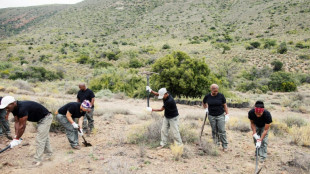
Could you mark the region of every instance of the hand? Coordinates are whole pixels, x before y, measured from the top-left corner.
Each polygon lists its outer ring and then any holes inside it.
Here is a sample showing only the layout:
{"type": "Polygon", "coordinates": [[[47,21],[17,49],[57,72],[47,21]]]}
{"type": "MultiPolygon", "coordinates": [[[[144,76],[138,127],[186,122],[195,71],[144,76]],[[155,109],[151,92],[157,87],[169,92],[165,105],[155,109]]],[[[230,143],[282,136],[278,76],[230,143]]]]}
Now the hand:
{"type": "Polygon", "coordinates": [[[79,127],[77,123],[73,122],[72,125],[74,129],[78,129],[79,127]]]}
{"type": "Polygon", "coordinates": [[[228,122],[229,120],[229,114],[226,114],[225,117],[225,122],[228,122]]]}
{"type": "Polygon", "coordinates": [[[83,133],[83,129],[79,129],[78,134],[79,136],[83,136],[84,134],[83,133]]]}
{"type": "Polygon", "coordinates": [[[260,148],[261,144],[261,141],[257,140],[256,144],[256,148],[260,148]]]}
{"type": "Polygon", "coordinates": [[[152,112],[152,108],[150,107],[148,107],[146,108],[148,112],[152,112]]]}
{"type": "Polygon", "coordinates": [[[260,138],[259,134],[258,136],[256,132],[253,136],[256,140],[260,139],[260,138]]]}
{"type": "Polygon", "coordinates": [[[12,148],[20,144],[21,144],[22,140],[20,139],[13,139],[10,143],[10,148],[12,148]]]}
{"type": "Polygon", "coordinates": [[[206,115],[207,114],[209,114],[209,112],[208,108],[205,108],[206,115]]]}
{"type": "Polygon", "coordinates": [[[146,86],[146,91],[151,92],[153,90],[148,86],[146,86]]]}

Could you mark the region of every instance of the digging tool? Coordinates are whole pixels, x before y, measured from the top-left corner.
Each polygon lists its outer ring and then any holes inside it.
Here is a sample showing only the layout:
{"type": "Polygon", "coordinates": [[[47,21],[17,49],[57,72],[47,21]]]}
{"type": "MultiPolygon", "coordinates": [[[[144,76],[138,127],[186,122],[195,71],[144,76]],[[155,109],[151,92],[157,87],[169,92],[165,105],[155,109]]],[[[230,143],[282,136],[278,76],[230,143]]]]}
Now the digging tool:
{"type": "Polygon", "coordinates": [[[204,128],[206,120],[208,116],[208,113],[206,113],[203,124],[201,129],[200,138],[199,136],[200,144],[200,148],[202,145],[202,141],[201,140],[204,128]]]}
{"type": "Polygon", "coordinates": [[[1,153],[5,151],[11,147],[11,145],[9,145],[3,149],[0,150],[0,154],[1,153]]]}
{"type": "Polygon", "coordinates": [[[14,139],[10,136],[8,134],[5,128],[1,122],[0,124],[1,125],[3,132],[4,130],[4,133],[9,140],[13,140],[14,139]]]}
{"type": "MultiPolygon", "coordinates": [[[[142,74],[146,74],[147,76],[147,86],[149,86],[149,81],[150,75],[154,74],[158,74],[159,73],[151,72],[142,72],[142,74]]],[[[149,104],[150,95],[150,92],[147,91],[147,107],[151,106],[149,104]]]]}
{"type": "Polygon", "coordinates": [[[257,146],[256,151],[256,161],[255,174],[257,174],[258,170],[258,150],[259,148],[257,146]]]}
{"type": "MultiPolygon", "coordinates": [[[[83,143],[85,146],[86,147],[93,146],[91,144],[87,142],[83,134],[82,137],[84,141],[83,143]]],[[[81,133],[80,129],[77,130],[81,133]]]]}

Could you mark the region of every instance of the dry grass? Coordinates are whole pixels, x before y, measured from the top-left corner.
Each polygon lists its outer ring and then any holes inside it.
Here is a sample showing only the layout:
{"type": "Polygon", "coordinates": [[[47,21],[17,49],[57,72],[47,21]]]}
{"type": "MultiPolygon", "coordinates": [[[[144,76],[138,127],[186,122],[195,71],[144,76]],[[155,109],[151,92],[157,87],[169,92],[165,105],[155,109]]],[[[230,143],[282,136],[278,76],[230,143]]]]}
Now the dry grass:
{"type": "Polygon", "coordinates": [[[233,118],[230,119],[227,124],[227,128],[230,130],[238,131],[243,132],[248,132],[252,129],[250,129],[250,124],[248,120],[246,122],[245,119],[233,117],[233,118]]]}
{"type": "Polygon", "coordinates": [[[200,149],[199,154],[199,155],[203,156],[201,155],[218,156],[220,155],[218,147],[213,142],[213,140],[209,139],[207,140],[202,140],[200,149]]]}
{"type": "Polygon", "coordinates": [[[292,141],[294,144],[303,146],[310,147],[310,126],[309,124],[306,126],[300,127],[296,126],[292,126],[292,127],[289,132],[290,132],[291,137],[292,141]]]}
{"type": "Polygon", "coordinates": [[[183,155],[184,147],[183,145],[179,145],[175,143],[171,145],[170,148],[173,155],[174,160],[179,161],[182,155],[183,155]]]}

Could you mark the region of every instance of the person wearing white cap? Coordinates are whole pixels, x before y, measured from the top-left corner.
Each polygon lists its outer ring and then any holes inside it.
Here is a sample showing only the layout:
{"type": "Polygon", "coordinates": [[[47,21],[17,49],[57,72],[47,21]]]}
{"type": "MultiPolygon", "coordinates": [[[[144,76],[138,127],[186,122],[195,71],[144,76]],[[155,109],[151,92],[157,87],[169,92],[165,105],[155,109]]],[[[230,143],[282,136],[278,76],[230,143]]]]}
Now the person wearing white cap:
{"type": "Polygon", "coordinates": [[[10,112],[14,115],[15,125],[15,138],[11,141],[10,146],[12,148],[22,143],[22,139],[21,138],[25,130],[27,120],[31,122],[37,122],[37,131],[38,131],[36,139],[36,152],[34,156],[35,160],[33,163],[34,166],[38,166],[42,164],[43,153],[47,153],[47,159],[51,159],[52,151],[50,144],[49,132],[51,124],[53,119],[52,115],[45,107],[38,103],[31,101],[17,101],[14,97],[10,96],[4,96],[1,102],[0,109],[5,109],[10,112]]]}
{"type": "MultiPolygon", "coordinates": [[[[6,111],[5,109],[0,109],[0,143],[3,136],[3,133],[6,134],[6,135],[8,139],[12,139],[11,134],[10,127],[8,119],[8,115],[9,115],[6,111]]],[[[0,102],[1,104],[2,97],[0,97],[0,102]]]]}
{"type": "Polygon", "coordinates": [[[163,148],[167,145],[169,128],[170,128],[173,134],[175,143],[178,145],[183,145],[181,137],[179,131],[179,115],[176,103],[171,95],[167,92],[166,88],[161,88],[158,92],[152,91],[152,90],[148,85],[145,89],[149,92],[154,94],[154,95],[158,96],[158,99],[163,99],[163,105],[161,109],[152,109],[151,107],[147,107],[147,110],[151,112],[154,111],[163,111],[164,109],[164,116],[163,123],[161,131],[161,140],[159,148],[163,148]]]}

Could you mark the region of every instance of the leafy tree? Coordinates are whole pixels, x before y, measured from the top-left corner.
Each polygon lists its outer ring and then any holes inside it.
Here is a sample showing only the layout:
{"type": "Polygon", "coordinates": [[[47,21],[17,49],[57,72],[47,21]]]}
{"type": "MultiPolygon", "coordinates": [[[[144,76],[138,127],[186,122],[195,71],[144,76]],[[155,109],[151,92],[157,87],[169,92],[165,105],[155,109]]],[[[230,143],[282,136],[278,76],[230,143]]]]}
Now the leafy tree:
{"type": "Polygon", "coordinates": [[[283,67],[283,63],[282,62],[278,60],[274,60],[271,64],[273,67],[273,71],[281,71],[283,67]]]}
{"type": "Polygon", "coordinates": [[[273,73],[270,77],[270,81],[268,85],[269,89],[273,91],[278,91],[285,92],[296,91],[297,87],[295,83],[294,79],[291,74],[286,72],[281,71],[273,73]]]}
{"type": "Polygon", "coordinates": [[[186,53],[178,51],[160,58],[154,63],[152,67],[152,71],[159,73],[158,75],[154,75],[150,78],[154,85],[153,88],[158,88],[165,87],[173,94],[179,96],[192,97],[197,98],[195,97],[200,97],[204,94],[209,90],[209,85],[211,84],[211,80],[209,79],[210,69],[204,61],[200,60],[194,59],[187,55],[186,53]]]}
{"type": "Polygon", "coordinates": [[[143,63],[140,61],[138,60],[140,59],[134,58],[130,60],[129,65],[130,68],[139,68],[143,66],[143,63]]]}

